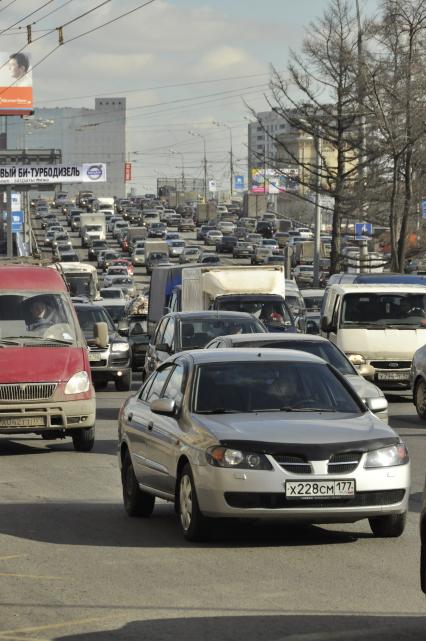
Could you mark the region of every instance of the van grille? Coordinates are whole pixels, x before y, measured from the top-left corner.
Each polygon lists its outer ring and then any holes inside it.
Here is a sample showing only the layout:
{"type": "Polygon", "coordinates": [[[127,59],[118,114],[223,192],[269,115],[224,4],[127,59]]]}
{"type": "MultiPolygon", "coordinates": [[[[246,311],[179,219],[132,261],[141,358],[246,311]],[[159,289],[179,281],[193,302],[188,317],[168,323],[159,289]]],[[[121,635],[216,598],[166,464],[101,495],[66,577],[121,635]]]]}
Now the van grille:
{"type": "Polygon", "coordinates": [[[5,401],[41,401],[50,399],[53,395],[57,387],[57,383],[26,383],[22,384],[4,384],[0,385],[0,402],[5,401]]]}

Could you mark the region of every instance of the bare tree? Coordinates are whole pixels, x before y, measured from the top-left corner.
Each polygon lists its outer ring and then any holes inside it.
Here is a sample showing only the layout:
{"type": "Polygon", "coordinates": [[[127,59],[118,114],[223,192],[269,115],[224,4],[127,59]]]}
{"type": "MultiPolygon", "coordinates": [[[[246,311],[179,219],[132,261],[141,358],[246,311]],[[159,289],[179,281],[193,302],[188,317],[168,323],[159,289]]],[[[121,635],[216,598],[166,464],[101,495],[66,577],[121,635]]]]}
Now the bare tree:
{"type": "Polygon", "coordinates": [[[331,274],[340,270],[341,252],[340,236],[342,219],[355,208],[354,188],[358,171],[359,153],[359,139],[356,125],[359,114],[357,103],[358,74],[357,69],[357,23],[352,4],[345,0],[331,0],[328,8],[320,19],[309,27],[300,55],[291,50],[288,81],[275,70],[271,84],[273,99],[270,103],[271,108],[286,120],[290,126],[312,137],[316,148],[315,158],[302,162],[291,147],[279,137],[276,142],[293,162],[300,167],[299,182],[306,185],[314,192],[326,193],[334,198],[332,223],[331,274]],[[332,154],[326,153],[325,148],[333,150],[332,154]]]}
{"type": "Polygon", "coordinates": [[[395,271],[404,271],[410,219],[416,214],[417,203],[414,197],[416,179],[424,176],[425,166],[423,148],[425,132],[425,49],[423,43],[426,33],[426,0],[382,0],[383,15],[375,30],[375,55],[370,57],[368,64],[369,72],[368,82],[370,87],[366,107],[376,130],[376,141],[382,169],[382,187],[388,186],[382,192],[389,207],[389,221],[391,241],[391,264],[395,271]]]}

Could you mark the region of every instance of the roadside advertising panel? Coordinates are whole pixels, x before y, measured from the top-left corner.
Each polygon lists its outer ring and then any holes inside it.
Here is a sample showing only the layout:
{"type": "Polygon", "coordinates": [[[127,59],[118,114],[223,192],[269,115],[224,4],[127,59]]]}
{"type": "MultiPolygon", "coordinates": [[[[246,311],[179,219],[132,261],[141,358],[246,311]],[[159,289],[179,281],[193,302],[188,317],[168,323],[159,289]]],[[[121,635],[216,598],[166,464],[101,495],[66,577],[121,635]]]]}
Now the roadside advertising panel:
{"type": "Polygon", "coordinates": [[[270,194],[276,194],[281,192],[295,190],[297,187],[297,172],[294,168],[288,169],[265,169],[262,166],[257,168],[252,168],[251,173],[252,185],[251,189],[252,193],[265,193],[265,177],[266,179],[266,191],[270,194]]]}
{"type": "Polygon", "coordinates": [[[26,53],[10,53],[0,52],[0,115],[29,115],[33,113],[33,103],[32,80],[31,59],[30,55],[26,53]]]}
{"type": "Polygon", "coordinates": [[[106,164],[102,163],[85,163],[81,165],[0,165],[0,184],[4,185],[35,184],[74,183],[89,183],[106,182],[106,164]]]}

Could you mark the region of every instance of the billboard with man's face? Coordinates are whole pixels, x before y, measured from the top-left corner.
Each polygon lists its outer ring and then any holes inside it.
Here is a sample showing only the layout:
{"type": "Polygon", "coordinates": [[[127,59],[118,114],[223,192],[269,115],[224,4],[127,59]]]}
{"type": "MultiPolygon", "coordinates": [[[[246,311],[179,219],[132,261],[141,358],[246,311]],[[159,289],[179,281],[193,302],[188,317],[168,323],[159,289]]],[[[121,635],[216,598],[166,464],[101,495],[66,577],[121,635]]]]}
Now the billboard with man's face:
{"type": "Polygon", "coordinates": [[[30,56],[26,53],[10,53],[0,52],[0,115],[27,115],[33,113],[32,80],[32,73],[30,60],[30,56]]]}

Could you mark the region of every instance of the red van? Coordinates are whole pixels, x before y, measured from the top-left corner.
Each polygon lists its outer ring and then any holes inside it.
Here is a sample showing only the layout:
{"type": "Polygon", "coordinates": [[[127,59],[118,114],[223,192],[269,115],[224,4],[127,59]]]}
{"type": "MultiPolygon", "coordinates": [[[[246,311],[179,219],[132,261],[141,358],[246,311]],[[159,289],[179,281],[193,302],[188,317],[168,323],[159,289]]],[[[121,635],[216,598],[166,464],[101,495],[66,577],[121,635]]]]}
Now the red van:
{"type": "MultiPolygon", "coordinates": [[[[64,279],[59,272],[51,268],[31,265],[1,264],[0,269],[0,435],[36,433],[47,439],[61,438],[71,435],[75,451],[89,451],[93,448],[95,436],[95,393],[92,383],[86,342],[79,325],[64,279]]],[[[99,326],[100,338],[101,343],[103,328],[99,326]]]]}

